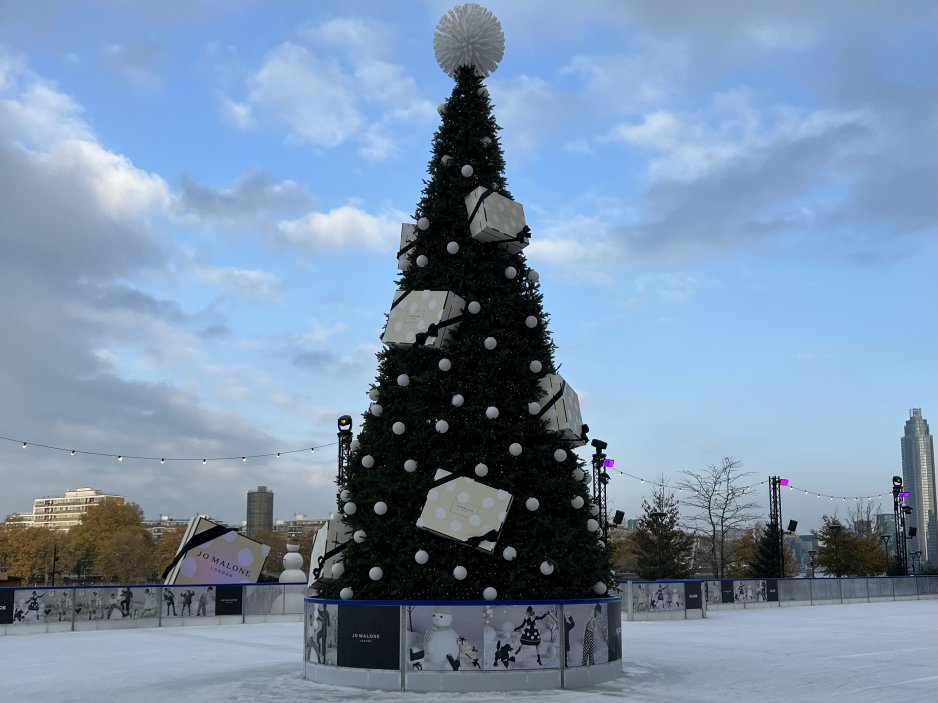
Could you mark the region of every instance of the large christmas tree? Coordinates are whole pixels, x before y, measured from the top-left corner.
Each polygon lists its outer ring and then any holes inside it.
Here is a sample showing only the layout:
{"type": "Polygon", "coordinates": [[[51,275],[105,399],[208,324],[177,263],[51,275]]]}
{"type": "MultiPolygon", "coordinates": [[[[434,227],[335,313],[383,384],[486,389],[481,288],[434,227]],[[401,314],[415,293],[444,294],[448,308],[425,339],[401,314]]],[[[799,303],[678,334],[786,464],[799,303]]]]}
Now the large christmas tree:
{"type": "Polygon", "coordinates": [[[590,472],[571,449],[587,441],[579,422],[574,396],[559,378],[536,272],[528,267],[523,251],[530,234],[508,192],[503,154],[483,75],[495,69],[482,47],[487,35],[457,12],[469,10],[484,19],[495,18],[477,6],[463,6],[450,14],[462,23],[447,40],[462,52],[440,64],[456,80],[451,96],[440,107],[443,122],[434,136],[428,178],[414,216],[416,227],[404,226],[399,280],[378,360],[378,376],[370,391],[371,405],[340,484],[339,515],[344,517],[350,537],[318,584],[322,596],[361,599],[539,599],[591,597],[605,593],[612,576],[608,549],[601,541],[600,514],[589,492],[590,472]]]}

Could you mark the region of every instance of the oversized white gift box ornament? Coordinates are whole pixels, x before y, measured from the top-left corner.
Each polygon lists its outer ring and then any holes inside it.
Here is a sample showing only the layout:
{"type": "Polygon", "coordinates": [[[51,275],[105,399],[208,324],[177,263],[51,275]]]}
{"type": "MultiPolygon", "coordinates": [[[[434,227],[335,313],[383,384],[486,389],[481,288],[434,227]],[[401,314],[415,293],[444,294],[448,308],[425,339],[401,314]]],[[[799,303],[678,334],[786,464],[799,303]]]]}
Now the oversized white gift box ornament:
{"type": "Polygon", "coordinates": [[[309,586],[319,581],[333,578],[332,567],[341,557],[341,552],[353,533],[342,519],[333,515],[317,533],[314,541],[310,559],[309,586]]]}
{"type": "Polygon", "coordinates": [[[417,527],[490,553],[494,550],[498,536],[513,500],[512,494],[438,468],[432,486],[428,492],[425,505],[416,523],[417,527]]]}
{"type": "Polygon", "coordinates": [[[530,240],[528,234],[522,205],[490,189],[478,187],[466,196],[465,202],[469,218],[469,226],[472,237],[483,242],[496,242],[505,247],[512,253],[518,253],[527,246],[530,240]]]}
{"type": "Polygon", "coordinates": [[[541,407],[539,415],[547,422],[549,430],[559,433],[573,448],[586,444],[587,440],[584,436],[582,420],[578,396],[573,388],[558,374],[546,374],[539,382],[542,395],[539,400],[541,407]]]}
{"type": "Polygon", "coordinates": [[[202,517],[195,517],[189,523],[173,561],[163,574],[165,585],[187,585],[256,583],[271,547],[240,534],[234,529],[202,517]]]}
{"type": "Polygon", "coordinates": [[[409,271],[411,264],[411,255],[416,242],[416,228],[413,224],[403,223],[401,228],[400,247],[397,254],[398,262],[398,269],[403,272],[409,271]]]}
{"type": "Polygon", "coordinates": [[[421,344],[435,348],[443,347],[450,331],[456,328],[463,317],[465,303],[463,299],[450,291],[417,290],[413,291],[398,290],[395,294],[386,326],[381,338],[383,343],[400,345],[411,344],[421,344]]]}

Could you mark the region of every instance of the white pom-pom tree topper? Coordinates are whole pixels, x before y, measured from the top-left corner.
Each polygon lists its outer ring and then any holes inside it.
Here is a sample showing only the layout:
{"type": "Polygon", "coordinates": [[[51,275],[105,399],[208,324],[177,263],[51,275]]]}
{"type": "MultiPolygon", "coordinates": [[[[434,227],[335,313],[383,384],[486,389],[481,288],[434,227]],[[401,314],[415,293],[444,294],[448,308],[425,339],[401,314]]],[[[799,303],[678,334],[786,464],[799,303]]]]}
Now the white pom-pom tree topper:
{"type": "Polygon", "coordinates": [[[505,43],[504,36],[500,23],[494,14],[486,8],[474,3],[467,3],[453,8],[441,18],[435,30],[433,42],[435,57],[440,67],[447,75],[454,76],[460,66],[472,66],[478,75],[486,76],[495,71],[504,54],[505,43]]]}

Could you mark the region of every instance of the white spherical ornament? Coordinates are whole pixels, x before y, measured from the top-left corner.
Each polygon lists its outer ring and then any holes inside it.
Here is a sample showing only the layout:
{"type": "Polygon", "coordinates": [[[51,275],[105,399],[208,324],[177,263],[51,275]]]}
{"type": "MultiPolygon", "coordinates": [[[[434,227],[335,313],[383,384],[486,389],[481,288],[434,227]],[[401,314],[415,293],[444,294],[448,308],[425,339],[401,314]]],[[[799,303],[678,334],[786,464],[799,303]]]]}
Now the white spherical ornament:
{"type": "Polygon", "coordinates": [[[448,155],[449,154],[444,154],[441,158],[441,163],[444,165],[448,164],[452,159],[452,156],[448,155]]]}
{"type": "Polygon", "coordinates": [[[410,383],[410,377],[406,374],[402,374],[397,377],[397,384],[402,387],[407,387],[410,383]]]}
{"type": "Polygon", "coordinates": [[[452,367],[452,362],[447,358],[441,358],[438,363],[438,367],[441,371],[446,372],[450,371],[452,367]]]}
{"type": "Polygon", "coordinates": [[[422,268],[427,266],[429,262],[428,256],[422,254],[416,257],[416,262],[417,266],[422,268]]]}
{"type": "Polygon", "coordinates": [[[372,567],[369,571],[369,578],[373,581],[379,581],[383,576],[383,571],[380,567],[372,567]]]}
{"type": "Polygon", "coordinates": [[[356,513],[357,509],[357,505],[353,502],[347,502],[343,507],[343,511],[346,515],[350,516],[356,513]]]}
{"type": "Polygon", "coordinates": [[[475,473],[478,477],[482,477],[486,476],[489,470],[486,464],[482,463],[478,463],[474,468],[475,473]]]}
{"type": "MultiPolygon", "coordinates": [[[[492,139],[488,137],[484,137],[480,140],[483,146],[488,146],[492,143],[492,139]]],[[[485,88],[483,88],[479,90],[485,90],[485,88]]]]}
{"type": "Polygon", "coordinates": [[[361,445],[359,440],[355,439],[350,444],[350,450],[352,453],[357,452],[361,445]]]}
{"type": "Polygon", "coordinates": [[[590,508],[590,514],[594,516],[598,516],[599,512],[599,506],[594,504],[590,508]]]}
{"type": "Polygon", "coordinates": [[[532,402],[528,404],[528,411],[530,415],[536,415],[540,413],[541,409],[541,405],[537,402],[532,402]]]}
{"type": "Polygon", "coordinates": [[[383,408],[380,404],[374,403],[370,409],[371,414],[376,417],[380,417],[383,412],[383,408]]]}
{"type": "Polygon", "coordinates": [[[533,497],[529,497],[525,502],[525,506],[528,510],[532,512],[537,511],[539,507],[539,500],[533,497]]]}
{"type": "Polygon", "coordinates": [[[406,430],[406,425],[402,422],[398,421],[392,424],[392,432],[396,435],[402,435],[406,430]]]}
{"type": "Polygon", "coordinates": [[[588,532],[596,532],[599,528],[599,523],[595,519],[591,518],[587,520],[586,528],[588,532]]]}
{"type": "Polygon", "coordinates": [[[477,90],[477,94],[481,97],[486,97],[489,93],[488,89],[484,86],[482,86],[477,90]]]}
{"type": "Polygon", "coordinates": [[[477,75],[485,77],[496,69],[504,54],[505,39],[501,26],[496,16],[486,8],[474,3],[467,3],[452,8],[439,20],[434,33],[433,41],[434,55],[442,71],[453,78],[460,66],[473,66],[477,75]]]}
{"type": "Polygon", "coordinates": [[[597,542],[597,543],[600,547],[605,548],[606,544],[605,543],[602,539],[598,539],[597,542]]]}
{"type": "Polygon", "coordinates": [[[364,455],[361,460],[362,466],[365,468],[371,468],[375,465],[375,461],[372,455],[364,455]]]}
{"type": "Polygon", "coordinates": [[[348,600],[352,599],[354,594],[353,591],[350,587],[343,587],[340,592],[340,598],[344,600],[348,600]]]}
{"type": "Polygon", "coordinates": [[[549,575],[553,573],[554,569],[553,565],[549,562],[545,560],[540,563],[539,568],[540,572],[544,575],[549,575]]]}
{"type": "Polygon", "coordinates": [[[447,432],[449,428],[448,422],[444,420],[440,420],[435,424],[435,428],[437,432],[442,434],[447,432]]]}
{"type": "Polygon", "coordinates": [[[347,489],[343,489],[340,493],[340,498],[342,501],[346,501],[350,498],[350,493],[347,489]]]}
{"type": "Polygon", "coordinates": [[[377,401],[379,396],[379,392],[377,388],[372,388],[369,392],[368,397],[373,401],[377,401]]]}
{"type": "Polygon", "coordinates": [[[467,571],[465,567],[461,566],[456,566],[453,570],[453,575],[456,580],[464,580],[467,576],[467,571]]]}
{"type": "Polygon", "coordinates": [[[457,253],[460,248],[458,243],[454,241],[449,241],[446,246],[446,249],[448,253],[453,255],[457,253]]]}
{"type": "Polygon", "coordinates": [[[575,496],[571,501],[571,506],[575,509],[581,509],[585,503],[584,499],[580,496],[575,496]]]}
{"type": "Polygon", "coordinates": [[[420,230],[425,231],[429,228],[430,224],[429,218],[422,217],[417,220],[417,226],[420,230]]]}
{"type": "Polygon", "coordinates": [[[470,301],[467,306],[468,311],[472,314],[477,314],[481,309],[481,304],[477,301],[470,301]]]}
{"type": "Polygon", "coordinates": [[[497,340],[493,337],[487,337],[484,341],[484,348],[490,351],[494,350],[497,346],[497,340]]]}
{"type": "Polygon", "coordinates": [[[517,274],[516,268],[509,266],[504,270],[504,274],[506,278],[510,280],[515,278],[517,274]]]}
{"type": "Polygon", "coordinates": [[[358,530],[353,533],[353,540],[357,543],[361,544],[365,541],[367,537],[367,533],[363,530],[358,530]]]}
{"type": "Polygon", "coordinates": [[[596,582],[593,587],[594,592],[598,595],[602,595],[606,593],[608,589],[605,583],[601,582],[596,582]]]}
{"type": "Polygon", "coordinates": [[[378,501],[373,507],[375,514],[379,515],[379,516],[387,514],[388,507],[386,503],[382,501],[378,501]]]}
{"type": "Polygon", "coordinates": [[[409,459],[404,462],[404,471],[411,473],[415,471],[417,467],[417,463],[414,459],[409,459]]]}
{"type": "Polygon", "coordinates": [[[499,411],[497,407],[493,406],[489,406],[485,412],[487,419],[497,419],[499,416],[499,411]]]}
{"type": "Polygon", "coordinates": [[[527,277],[529,281],[533,282],[537,282],[539,279],[539,274],[538,272],[534,270],[530,270],[527,277]]]}
{"type": "Polygon", "coordinates": [[[437,107],[438,112],[441,116],[446,114],[447,107],[445,102],[442,103],[440,103],[437,107]]]}
{"type": "Polygon", "coordinates": [[[553,456],[556,462],[563,462],[567,457],[567,453],[563,448],[559,448],[554,451],[553,456]]]}
{"type": "Polygon", "coordinates": [[[414,559],[416,563],[422,565],[427,563],[429,558],[429,554],[425,550],[421,549],[415,553],[414,559]]]}
{"type": "Polygon", "coordinates": [[[493,587],[486,587],[483,591],[483,598],[488,601],[492,601],[496,599],[498,595],[497,590],[493,587]]]}
{"type": "Polygon", "coordinates": [[[333,578],[340,578],[344,574],[345,570],[344,563],[339,561],[332,564],[331,571],[333,578]]]}
{"type": "Polygon", "coordinates": [[[538,323],[538,317],[531,315],[526,317],[525,322],[526,326],[532,329],[536,327],[538,323]]]}
{"type": "Polygon", "coordinates": [[[517,457],[522,453],[523,449],[521,444],[517,443],[512,443],[509,447],[509,453],[513,456],[517,457]]]}
{"type": "Polygon", "coordinates": [[[473,166],[466,164],[462,166],[461,171],[462,176],[467,178],[472,176],[474,172],[473,166]]]}
{"type": "Polygon", "coordinates": [[[572,475],[573,479],[578,482],[583,480],[585,473],[579,468],[573,469],[572,475]]]}
{"type": "Polygon", "coordinates": [[[540,373],[543,367],[541,362],[537,360],[532,360],[529,365],[529,370],[534,373],[540,373]]]}
{"type": "Polygon", "coordinates": [[[506,546],[503,550],[502,555],[505,560],[510,561],[514,560],[517,555],[516,549],[510,546],[506,546]]]}
{"type": "Polygon", "coordinates": [[[464,403],[464,397],[460,394],[455,394],[452,398],[451,402],[454,407],[461,407],[464,403]]]}

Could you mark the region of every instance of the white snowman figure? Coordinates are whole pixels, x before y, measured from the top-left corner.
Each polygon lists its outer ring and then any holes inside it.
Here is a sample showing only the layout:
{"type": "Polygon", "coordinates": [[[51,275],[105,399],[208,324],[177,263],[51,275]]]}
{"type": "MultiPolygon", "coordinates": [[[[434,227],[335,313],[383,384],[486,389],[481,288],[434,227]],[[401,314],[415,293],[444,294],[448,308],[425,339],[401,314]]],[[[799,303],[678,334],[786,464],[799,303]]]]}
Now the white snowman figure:
{"type": "Polygon", "coordinates": [[[425,659],[439,666],[445,666],[453,669],[454,662],[458,662],[459,652],[458,634],[452,627],[452,621],[453,617],[451,608],[446,606],[437,606],[432,615],[431,624],[424,634],[424,653],[425,659]]]}

